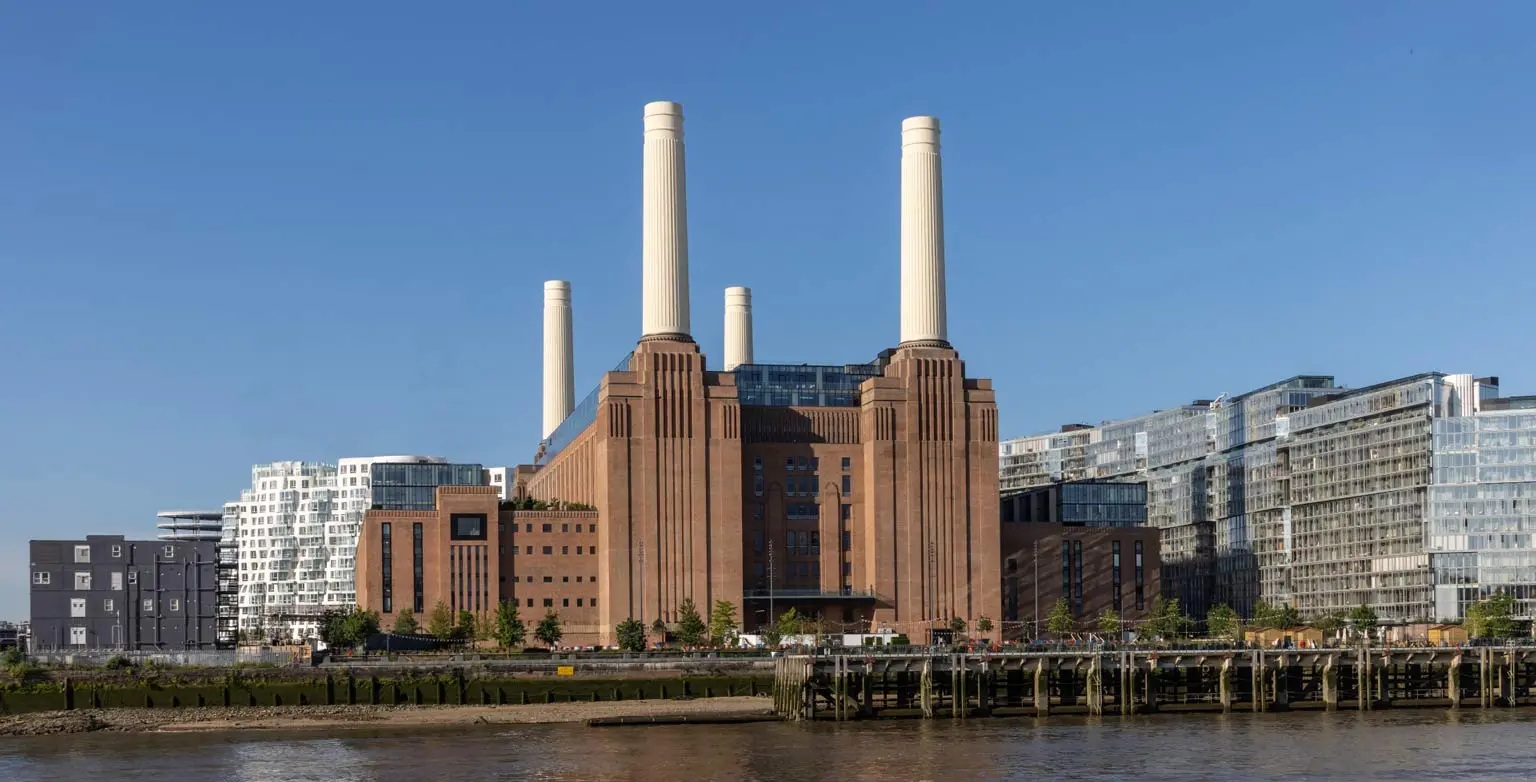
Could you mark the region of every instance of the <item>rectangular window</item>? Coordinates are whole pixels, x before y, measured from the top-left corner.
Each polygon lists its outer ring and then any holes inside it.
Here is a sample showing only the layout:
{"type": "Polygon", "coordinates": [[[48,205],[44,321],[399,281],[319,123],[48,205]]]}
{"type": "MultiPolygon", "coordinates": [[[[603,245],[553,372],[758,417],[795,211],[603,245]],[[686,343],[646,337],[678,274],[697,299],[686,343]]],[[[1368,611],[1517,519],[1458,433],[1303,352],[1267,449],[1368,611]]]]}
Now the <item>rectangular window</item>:
{"type": "Polygon", "coordinates": [[[154,609],[154,599],[143,599],[141,603],[141,612],[147,614],[153,613],[154,609]]]}
{"type": "Polygon", "coordinates": [[[597,524],[590,524],[589,527],[589,532],[593,534],[597,534],[597,524]]]}
{"type": "Polygon", "coordinates": [[[815,554],[820,554],[820,541],[819,532],[813,531],[810,534],[810,553],[815,554]]]}
{"type": "Polygon", "coordinates": [[[534,546],[526,546],[525,549],[525,554],[530,555],[534,554],[534,546]]]}
{"type": "Polygon", "coordinates": [[[86,591],[91,589],[92,574],[89,572],[74,572],[74,589],[86,591]]]}
{"type": "Polygon", "coordinates": [[[553,607],[553,598],[543,598],[543,607],[553,607]]]}
{"type": "Polygon", "coordinates": [[[589,555],[596,555],[596,550],[595,546],[589,546],[588,551],[589,555]]]}
{"type": "Polygon", "coordinates": [[[90,545],[76,545],[74,548],[74,563],[90,563],[90,545]]]}
{"type": "Polygon", "coordinates": [[[1121,563],[1121,541],[1112,541],[1112,608],[1117,612],[1122,611],[1122,586],[1121,563]]]}
{"type": "Polygon", "coordinates": [[[552,555],[552,546],[543,546],[542,549],[542,553],[545,555],[552,555]]]}
{"type": "Polygon", "coordinates": [[[168,607],[170,612],[176,612],[180,610],[180,600],[172,597],[169,601],[169,605],[168,607]]]}
{"type": "Polygon", "coordinates": [[[576,525],[575,526],[575,532],[579,533],[582,532],[582,526],[584,525],[578,524],[576,525]]]}
{"type": "Polygon", "coordinates": [[[1135,595],[1135,607],[1138,611],[1144,609],[1144,577],[1143,554],[1143,542],[1138,540],[1134,543],[1135,595]]]}
{"type": "Polygon", "coordinates": [[[552,583],[552,576],[544,576],[543,578],[543,582],[546,583],[552,583]]]}
{"type": "Polygon", "coordinates": [[[1061,544],[1060,566],[1061,576],[1061,590],[1060,597],[1068,602],[1069,609],[1071,605],[1071,553],[1069,541],[1063,540],[1061,544]]]}
{"type": "Polygon", "coordinates": [[[1084,614],[1083,571],[1083,548],[1081,539],[1073,542],[1075,571],[1074,593],[1073,597],[1075,609],[1073,615],[1080,616],[1084,614]]]}
{"type": "Polygon", "coordinates": [[[754,476],[753,483],[753,492],[754,496],[762,496],[764,489],[764,481],[762,475],[759,474],[754,476]]]}
{"type": "Polygon", "coordinates": [[[552,532],[552,524],[547,523],[542,525],[541,532],[548,533],[552,532]]]}
{"type": "Polygon", "coordinates": [[[115,558],[120,558],[122,555],[122,546],[115,544],[111,546],[111,556],[115,558]]]}
{"type": "Polygon", "coordinates": [[[80,646],[84,646],[87,642],[87,631],[85,627],[70,627],[70,641],[71,645],[80,646]]]}
{"type": "Polygon", "coordinates": [[[762,553],[764,544],[764,533],[760,530],[755,530],[752,534],[752,549],[754,553],[762,553]]]}
{"type": "Polygon", "coordinates": [[[569,598],[564,598],[566,599],[562,599],[562,607],[570,607],[570,602],[569,598]]]}
{"type": "Polygon", "coordinates": [[[424,572],[423,568],[424,558],[423,548],[424,544],[422,523],[418,522],[412,524],[413,552],[413,612],[419,615],[425,610],[424,589],[424,572]]]}
{"type": "Polygon", "coordinates": [[[51,573],[44,571],[37,571],[33,573],[32,583],[35,585],[51,585],[51,573]]]}
{"type": "Polygon", "coordinates": [[[115,610],[114,599],[103,599],[103,612],[109,615],[113,614],[115,610]]]}
{"type": "Polygon", "coordinates": [[[846,456],[841,458],[841,470],[847,471],[851,469],[851,457],[846,456]]]}
{"type": "Polygon", "coordinates": [[[785,457],[785,471],[793,471],[795,468],[794,461],[794,457],[785,457]]]}
{"type": "MultiPolygon", "coordinates": [[[[567,546],[562,546],[562,555],[568,555],[569,553],[569,547],[567,546]]],[[[579,554],[579,549],[578,552],[579,554]]]]}
{"type": "Polygon", "coordinates": [[[842,494],[845,496],[851,496],[852,490],[851,475],[842,475],[842,494]]]}
{"type": "Polygon", "coordinates": [[[380,524],[381,546],[381,560],[382,599],[384,613],[392,613],[392,523],[386,522],[380,524]]]}
{"type": "Polygon", "coordinates": [[[127,580],[128,584],[132,585],[138,583],[138,572],[135,570],[130,570],[127,575],[127,580]]]}
{"type": "Polygon", "coordinates": [[[846,530],[842,532],[842,551],[851,551],[851,532],[846,530]]]}
{"type": "Polygon", "coordinates": [[[167,545],[163,547],[162,553],[164,558],[169,559],[174,559],[176,552],[175,546],[171,545],[167,545]]]}
{"type": "Polygon", "coordinates": [[[561,533],[569,533],[569,524],[561,524],[561,533]]]}
{"type": "Polygon", "coordinates": [[[531,597],[526,600],[526,607],[530,608],[534,607],[534,601],[531,597]]]}
{"type": "Polygon", "coordinates": [[[533,533],[533,524],[529,523],[525,525],[525,532],[529,533],[533,533]]]}
{"type": "Polygon", "coordinates": [[[487,540],[487,518],[485,514],[451,514],[451,540],[487,540]]]}
{"type": "Polygon", "coordinates": [[[70,602],[70,616],[73,618],[82,618],[86,616],[86,600],[83,598],[73,598],[70,602]]]}
{"type": "Polygon", "coordinates": [[[121,591],[124,587],[124,575],[121,571],[111,573],[111,589],[115,591],[121,591]]]}
{"type": "Polygon", "coordinates": [[[847,522],[851,521],[851,505],[845,503],[840,505],[840,521],[847,522]]]}

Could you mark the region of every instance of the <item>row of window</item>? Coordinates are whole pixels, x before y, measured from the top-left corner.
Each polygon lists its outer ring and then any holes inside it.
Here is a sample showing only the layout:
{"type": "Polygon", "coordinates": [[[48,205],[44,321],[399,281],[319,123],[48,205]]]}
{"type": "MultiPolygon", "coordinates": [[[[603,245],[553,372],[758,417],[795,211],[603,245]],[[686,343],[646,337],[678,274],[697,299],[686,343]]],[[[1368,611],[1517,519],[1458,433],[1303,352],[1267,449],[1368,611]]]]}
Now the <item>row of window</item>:
{"type": "MultiPolygon", "coordinates": [[[[87,545],[74,545],[74,563],[81,564],[87,564],[91,562],[91,547],[87,545]]],[[[164,545],[161,551],[163,558],[172,559],[176,556],[176,547],[172,545],[164,545]]],[[[114,558],[121,558],[123,553],[123,544],[113,544],[110,548],[110,555],[114,558]]]]}
{"type": "MultiPolygon", "coordinates": [[[[93,574],[88,571],[76,571],[74,575],[74,590],[87,591],[92,589],[93,574]]],[[[32,575],[32,585],[51,585],[51,571],[34,571],[32,575]]],[[[110,574],[111,590],[118,591],[124,589],[124,572],[112,572],[110,574]]],[[[132,570],[126,573],[126,583],[131,584],[138,584],[138,571],[132,570]]]]}
{"type": "MultiPolygon", "coordinates": [[[[575,578],[576,583],[583,583],[585,577],[592,583],[597,583],[597,578],[594,576],[589,577],[577,576],[575,578]]],[[[553,576],[542,576],[542,583],[553,583],[553,576]]],[[[561,577],[561,583],[570,583],[571,577],[567,575],[561,577]]],[[[535,577],[531,575],[525,577],[527,583],[535,583],[535,577]]],[[[513,575],[513,581],[517,582],[517,577],[513,575]]]]}
{"type": "MultiPolygon", "coordinates": [[[[807,477],[800,477],[790,476],[785,479],[785,493],[790,496],[819,496],[819,476],[812,475],[807,477]]],[[[852,495],[852,476],[844,473],[841,477],[841,494],[846,497],[852,495]]],[[[756,474],[753,479],[753,495],[759,497],[763,496],[765,484],[762,474],[756,474]]]]}
{"type": "MultiPolygon", "coordinates": [[[[545,523],[541,525],[541,532],[546,533],[552,533],[554,524],[549,523],[545,523]]],[[[571,532],[571,525],[567,523],[561,523],[559,532],[564,533],[571,532]]],[[[586,531],[591,534],[596,534],[598,530],[597,524],[588,524],[586,531]]],[[[534,532],[533,524],[529,523],[524,525],[524,532],[529,533],[534,532]]],[[[579,523],[574,525],[574,533],[582,533],[584,525],[579,523]]],[[[514,522],[512,526],[512,532],[517,533],[517,526],[514,522]]]]}
{"type": "MultiPolygon", "coordinates": [[[[534,555],[536,546],[525,546],[522,553],[525,555],[534,555]]],[[[545,555],[552,555],[554,546],[543,546],[541,553],[545,555]]],[[[572,546],[561,546],[560,554],[565,555],[573,554],[570,550],[572,546]]],[[[596,546],[587,546],[587,553],[591,555],[596,555],[596,546]]],[[[579,555],[583,554],[583,546],[575,546],[574,554],[579,555]]],[[[519,553],[517,546],[513,546],[512,550],[513,556],[519,553]]]]}
{"type": "MultiPolygon", "coordinates": [[[[819,464],[819,458],[814,456],[809,457],[803,456],[795,457],[785,457],[785,471],[817,471],[819,464]]],[[[841,460],[841,470],[846,471],[851,470],[852,457],[843,456],[841,460]]],[[[753,472],[761,473],[763,469],[762,457],[754,457],[753,472]]]]}
{"type": "MultiPolygon", "coordinates": [[[[71,598],[70,614],[71,618],[83,618],[87,616],[87,600],[83,598],[71,598]]],[[[115,615],[118,608],[115,599],[108,598],[102,600],[102,611],[104,615],[115,615]]],[[[153,614],[155,610],[155,599],[147,598],[141,601],[141,613],[146,614],[153,614]]],[[[169,598],[166,607],[168,613],[175,613],[181,611],[181,600],[177,598],[169,598]]]]}
{"type": "MultiPolygon", "coordinates": [[[[575,598],[575,607],[579,608],[584,607],[596,608],[598,603],[595,597],[585,601],[585,607],[583,598],[575,598]]],[[[554,598],[542,598],[542,606],[548,608],[555,607],[554,598]]],[[[571,607],[571,598],[561,598],[561,607],[571,607]]],[[[535,598],[526,598],[526,607],[531,608],[535,607],[535,598]]]]}

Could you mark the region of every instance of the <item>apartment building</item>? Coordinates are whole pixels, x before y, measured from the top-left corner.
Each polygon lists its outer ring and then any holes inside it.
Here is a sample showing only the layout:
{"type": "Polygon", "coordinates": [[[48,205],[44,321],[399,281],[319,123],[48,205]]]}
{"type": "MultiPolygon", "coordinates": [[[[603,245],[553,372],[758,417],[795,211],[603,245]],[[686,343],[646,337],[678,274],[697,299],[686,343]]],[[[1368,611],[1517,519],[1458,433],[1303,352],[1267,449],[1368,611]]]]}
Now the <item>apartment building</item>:
{"type": "Polygon", "coordinates": [[[217,629],[221,569],[213,542],[174,540],[131,540],[119,535],[101,535],[78,540],[34,540],[29,542],[32,651],[111,649],[142,651],[175,651],[226,648],[217,629]]]}

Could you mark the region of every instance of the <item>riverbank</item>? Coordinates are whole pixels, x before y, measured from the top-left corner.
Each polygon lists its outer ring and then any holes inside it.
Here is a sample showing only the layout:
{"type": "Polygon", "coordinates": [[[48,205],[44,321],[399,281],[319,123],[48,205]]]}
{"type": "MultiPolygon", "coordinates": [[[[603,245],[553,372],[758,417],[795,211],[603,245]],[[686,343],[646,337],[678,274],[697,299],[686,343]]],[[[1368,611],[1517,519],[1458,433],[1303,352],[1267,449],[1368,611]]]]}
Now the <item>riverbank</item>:
{"type": "Polygon", "coordinates": [[[742,717],[766,714],[772,704],[768,697],[736,696],[680,700],[609,701],[490,706],[376,706],[366,705],[248,707],[207,707],[191,709],[144,709],[124,708],[42,712],[0,717],[0,736],[44,735],[95,732],[136,733],[159,732],[201,732],[242,730],[321,730],[433,728],[480,725],[565,723],[624,717],[742,717]]]}

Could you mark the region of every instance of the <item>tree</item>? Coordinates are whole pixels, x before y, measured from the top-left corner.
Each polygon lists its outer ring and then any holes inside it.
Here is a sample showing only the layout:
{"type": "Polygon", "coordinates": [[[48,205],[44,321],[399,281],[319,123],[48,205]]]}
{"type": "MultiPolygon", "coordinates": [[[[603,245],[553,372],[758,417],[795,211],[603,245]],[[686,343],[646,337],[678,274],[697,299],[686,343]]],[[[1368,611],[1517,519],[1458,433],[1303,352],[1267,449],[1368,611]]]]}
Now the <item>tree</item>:
{"type": "Polygon", "coordinates": [[[1228,640],[1238,640],[1240,636],[1241,624],[1240,619],[1236,611],[1226,604],[1218,604],[1211,607],[1206,616],[1206,631],[1210,637],[1228,640]]]}
{"type": "Polygon", "coordinates": [[[348,613],[340,609],[326,609],[318,620],[318,630],[319,640],[329,647],[340,647],[344,645],[343,637],[344,633],[343,625],[348,613]]]}
{"type": "Polygon", "coordinates": [[[428,624],[428,633],[440,639],[447,639],[455,632],[455,617],[449,608],[443,601],[439,599],[433,609],[428,624]]]}
{"type": "Polygon", "coordinates": [[[1075,623],[1068,600],[1064,597],[1058,599],[1052,607],[1047,620],[1047,629],[1052,633],[1059,636],[1064,636],[1070,634],[1074,628],[1075,623]]]}
{"type": "Polygon", "coordinates": [[[1111,609],[1105,609],[1098,618],[1097,625],[1099,632],[1109,635],[1114,635],[1118,636],[1121,628],[1121,618],[1119,614],[1111,609]]]}
{"type": "Polygon", "coordinates": [[[1359,634],[1366,636],[1378,626],[1378,616],[1369,605],[1363,603],[1350,612],[1349,620],[1359,634]]]}
{"type": "Polygon", "coordinates": [[[771,621],[763,625],[759,630],[759,634],[762,641],[765,646],[770,649],[776,649],[781,645],[784,635],[777,621],[771,621]]]}
{"type": "Polygon", "coordinates": [[[342,645],[349,647],[355,647],[363,643],[370,637],[377,634],[380,629],[380,617],[378,613],[357,608],[347,614],[342,623],[342,645]]]}
{"type": "Polygon", "coordinates": [[[976,631],[983,634],[990,633],[993,629],[994,625],[988,616],[982,616],[977,621],[975,627],[976,631]]]}
{"type": "Polygon", "coordinates": [[[470,642],[475,641],[478,623],[475,615],[466,609],[458,612],[456,625],[452,633],[458,639],[470,642]]]}
{"type": "Polygon", "coordinates": [[[667,639],[668,631],[666,625],[662,619],[658,617],[653,622],[650,628],[651,633],[660,636],[664,643],[667,639]]]}
{"type": "Polygon", "coordinates": [[[692,598],[684,598],[679,608],[679,620],[676,635],[679,642],[685,646],[697,646],[704,641],[707,628],[692,598]]]}
{"type": "Polygon", "coordinates": [[[951,619],[949,623],[949,629],[956,638],[962,637],[965,633],[967,628],[967,624],[966,620],[957,616],[951,619]]]}
{"type": "Polygon", "coordinates": [[[526,627],[519,615],[518,608],[515,601],[504,600],[499,603],[495,618],[495,639],[501,649],[519,648],[524,645],[526,638],[526,627]]]}
{"type": "Polygon", "coordinates": [[[408,635],[418,633],[419,627],[415,615],[411,609],[408,607],[403,609],[397,614],[392,630],[396,634],[408,635]]]}
{"type": "Polygon", "coordinates": [[[555,647],[563,636],[563,632],[559,617],[553,610],[549,610],[536,628],[534,634],[537,639],[551,648],[555,647]]]}
{"type": "Polygon", "coordinates": [[[777,630],[781,636],[797,636],[805,633],[805,619],[799,615],[796,609],[792,608],[779,617],[777,624],[777,630]]]}
{"type": "Polygon", "coordinates": [[[1254,618],[1250,624],[1257,629],[1287,629],[1303,624],[1300,615],[1296,608],[1288,604],[1281,604],[1277,605],[1261,602],[1256,605],[1254,618]]]}
{"type": "Polygon", "coordinates": [[[1186,631],[1191,622],[1182,612],[1177,598],[1165,598],[1159,595],[1152,604],[1149,617],[1142,623],[1143,634],[1166,639],[1174,638],[1186,631]]]}
{"type": "Polygon", "coordinates": [[[628,618],[616,626],[616,634],[618,645],[621,650],[628,652],[641,652],[645,650],[646,644],[645,629],[641,623],[632,618],[628,618]]]}
{"type": "Polygon", "coordinates": [[[1518,632],[1513,617],[1514,601],[1511,596],[1503,594],[1495,594],[1467,606],[1464,624],[1470,637],[1479,638],[1502,638],[1514,636],[1518,632]]]}
{"type": "Polygon", "coordinates": [[[736,620],[736,607],[728,601],[718,600],[713,605],[708,629],[711,643],[717,646],[724,646],[733,645],[738,628],[736,620]]]}

